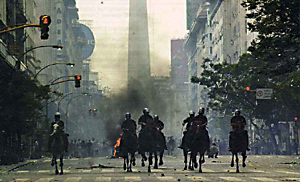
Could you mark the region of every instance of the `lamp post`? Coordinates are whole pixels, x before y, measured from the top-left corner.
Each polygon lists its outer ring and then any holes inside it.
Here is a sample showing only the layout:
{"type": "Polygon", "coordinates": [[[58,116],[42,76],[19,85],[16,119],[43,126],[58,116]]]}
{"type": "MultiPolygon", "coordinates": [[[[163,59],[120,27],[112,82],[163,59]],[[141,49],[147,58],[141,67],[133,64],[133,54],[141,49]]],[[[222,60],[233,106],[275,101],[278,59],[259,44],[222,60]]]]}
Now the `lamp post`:
{"type": "Polygon", "coordinates": [[[62,64],[70,66],[74,66],[75,64],[76,63],[62,62],[57,62],[55,63],[54,63],[47,65],[41,69],[34,75],[34,79],[36,79],[39,73],[45,69],[51,66],[55,65],[62,64]]]}
{"type": "Polygon", "coordinates": [[[67,104],[66,109],[66,123],[65,124],[66,134],[68,130],[67,131],[68,121],[68,109],[71,102],[73,100],[76,98],[83,96],[92,96],[86,93],[82,93],[81,95],[78,95],[70,99],[67,104]]]}
{"type": "Polygon", "coordinates": [[[63,49],[63,46],[61,45],[44,45],[40,46],[34,47],[26,51],[20,56],[18,58],[15,66],[17,69],[21,69],[20,68],[21,63],[20,65],[20,59],[29,52],[36,49],[41,48],[49,47],[52,48],[59,49],[63,49]]]}
{"type": "Polygon", "coordinates": [[[60,99],[60,102],[59,100],[58,104],[57,112],[59,112],[60,106],[61,101],[67,97],[68,96],[74,93],[69,93],[65,95],[60,99]]]}

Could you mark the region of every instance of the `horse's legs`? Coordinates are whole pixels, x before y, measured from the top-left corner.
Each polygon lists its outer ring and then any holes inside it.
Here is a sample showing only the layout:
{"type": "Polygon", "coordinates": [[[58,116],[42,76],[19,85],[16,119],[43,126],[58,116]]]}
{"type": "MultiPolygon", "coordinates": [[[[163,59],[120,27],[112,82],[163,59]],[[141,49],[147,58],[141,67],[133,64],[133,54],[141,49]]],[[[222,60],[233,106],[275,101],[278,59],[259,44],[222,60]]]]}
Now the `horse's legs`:
{"type": "Polygon", "coordinates": [[[239,153],[234,154],[236,155],[236,173],[239,173],[239,166],[238,161],[239,163],[238,154],[239,153]]]}
{"type": "Polygon", "coordinates": [[[135,166],[136,164],[135,159],[136,161],[135,156],[135,154],[133,154],[135,153],[131,154],[132,160],[132,165],[135,166]]]}
{"type": "Polygon", "coordinates": [[[62,176],[63,172],[63,156],[60,156],[60,163],[61,171],[60,173],[62,176]]]}
{"type": "Polygon", "coordinates": [[[184,161],[185,167],[184,165],[184,170],[187,170],[187,158],[188,152],[185,150],[183,150],[184,157],[184,161]]]}
{"type": "Polygon", "coordinates": [[[247,156],[246,155],[246,151],[244,151],[243,153],[242,151],[242,155],[243,159],[242,162],[243,162],[242,166],[245,167],[246,167],[246,163],[245,163],[247,156]]]}
{"type": "Polygon", "coordinates": [[[204,154],[199,156],[202,156],[200,157],[201,161],[201,163],[205,163],[205,155],[204,154]]]}
{"type": "Polygon", "coordinates": [[[141,163],[142,161],[142,167],[146,166],[145,165],[145,162],[143,162],[147,160],[147,159],[145,155],[145,153],[143,153],[141,154],[142,158],[141,163]]]}
{"type": "Polygon", "coordinates": [[[151,172],[151,166],[153,162],[152,159],[152,154],[153,153],[149,152],[149,156],[148,167],[148,172],[151,172]]]}
{"type": "Polygon", "coordinates": [[[149,152],[149,165],[152,165],[153,163],[153,153],[151,152],[149,152]]]}
{"type": "Polygon", "coordinates": [[[127,172],[130,172],[129,159],[129,155],[127,155],[127,160],[126,158],[127,166],[127,172]]]}
{"type": "Polygon", "coordinates": [[[160,159],[159,165],[163,165],[165,163],[163,161],[164,149],[163,150],[159,152],[160,157],[159,155],[160,159]]]}
{"type": "Polygon", "coordinates": [[[154,165],[154,169],[158,169],[158,157],[157,152],[154,152],[154,156],[155,160],[154,165]]]}
{"type": "Polygon", "coordinates": [[[229,166],[234,167],[234,153],[232,151],[232,156],[231,165],[229,166]]]}
{"type": "Polygon", "coordinates": [[[134,158],[134,154],[130,154],[130,159],[129,168],[129,172],[132,172],[132,165],[134,158]]]}
{"type": "Polygon", "coordinates": [[[193,151],[192,152],[192,161],[193,163],[195,168],[199,167],[198,166],[197,161],[197,152],[193,151]]]}
{"type": "Polygon", "coordinates": [[[204,156],[204,154],[199,153],[200,157],[199,158],[199,173],[202,173],[202,159],[204,156]]]}
{"type": "Polygon", "coordinates": [[[123,169],[126,170],[126,158],[127,158],[124,154],[124,158],[123,169]]]}
{"type": "Polygon", "coordinates": [[[57,165],[56,157],[54,155],[53,157],[55,168],[55,174],[59,174],[58,168],[57,165]]]}
{"type": "Polygon", "coordinates": [[[193,155],[192,157],[192,152],[190,155],[189,165],[189,169],[192,170],[194,170],[194,165],[192,161],[193,155]]]}

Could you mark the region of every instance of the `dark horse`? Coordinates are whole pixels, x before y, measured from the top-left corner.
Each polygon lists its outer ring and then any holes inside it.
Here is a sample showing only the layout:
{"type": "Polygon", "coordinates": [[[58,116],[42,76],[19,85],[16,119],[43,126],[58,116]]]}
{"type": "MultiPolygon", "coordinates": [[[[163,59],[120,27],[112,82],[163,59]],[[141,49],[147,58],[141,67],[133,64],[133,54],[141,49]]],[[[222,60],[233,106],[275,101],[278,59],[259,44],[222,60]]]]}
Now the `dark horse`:
{"type": "Polygon", "coordinates": [[[124,129],[124,134],[123,134],[121,142],[122,142],[120,151],[121,155],[124,159],[124,162],[123,167],[125,171],[127,168],[127,172],[132,172],[132,165],[135,166],[135,153],[137,150],[137,138],[136,134],[131,133],[127,130],[129,129],[124,129]],[[129,153],[130,155],[130,161],[129,158],[129,153]]]}
{"type": "Polygon", "coordinates": [[[68,148],[68,134],[64,133],[64,132],[59,130],[58,128],[58,124],[54,124],[53,126],[54,128],[53,132],[50,136],[51,138],[49,146],[50,146],[50,152],[52,155],[52,161],[51,166],[55,165],[55,174],[63,174],[63,162],[64,152],[67,152],[68,148]],[[60,160],[60,165],[61,169],[60,173],[59,173],[57,165],[57,161],[55,161],[59,158],[60,160]]]}
{"type": "Polygon", "coordinates": [[[153,163],[153,155],[156,151],[156,143],[154,139],[155,134],[156,136],[157,130],[153,123],[153,119],[149,119],[147,123],[144,128],[140,131],[139,135],[138,144],[139,142],[138,150],[142,157],[142,167],[146,166],[145,165],[145,161],[149,160],[148,161],[148,172],[151,172],[151,166],[153,163]],[[148,158],[146,157],[146,153],[150,153],[149,154],[148,158]]]}
{"type": "Polygon", "coordinates": [[[198,152],[200,156],[199,158],[199,172],[202,173],[202,164],[205,162],[204,155],[207,150],[209,150],[209,140],[207,131],[205,127],[197,124],[197,122],[195,122],[196,126],[196,131],[193,132],[192,149],[191,147],[192,153],[192,158],[194,165],[195,168],[197,168],[198,166],[196,158],[198,158],[197,157],[198,152]]]}
{"type": "Polygon", "coordinates": [[[248,137],[247,131],[242,128],[244,127],[240,124],[242,123],[237,123],[236,128],[232,131],[230,133],[229,139],[232,156],[231,165],[231,167],[234,167],[234,156],[236,156],[236,172],[239,173],[239,166],[238,161],[239,163],[238,154],[240,151],[241,153],[243,158],[242,163],[243,161],[242,166],[245,167],[246,167],[246,165],[245,161],[247,157],[246,154],[247,147],[248,137]]]}
{"type": "Polygon", "coordinates": [[[155,135],[153,136],[154,140],[154,146],[153,150],[155,159],[154,168],[154,169],[158,169],[158,154],[160,159],[159,165],[163,165],[163,156],[165,148],[165,141],[163,133],[159,130],[158,130],[154,132],[155,135]]]}
{"type": "MultiPolygon", "coordinates": [[[[184,158],[184,162],[185,166],[184,165],[184,170],[187,170],[187,167],[188,154],[191,149],[192,145],[192,132],[190,131],[186,131],[185,130],[183,139],[182,144],[182,146],[180,147],[183,151],[184,158]]],[[[192,152],[190,155],[189,165],[188,167],[190,170],[194,170],[194,167],[192,161],[192,152]]]]}

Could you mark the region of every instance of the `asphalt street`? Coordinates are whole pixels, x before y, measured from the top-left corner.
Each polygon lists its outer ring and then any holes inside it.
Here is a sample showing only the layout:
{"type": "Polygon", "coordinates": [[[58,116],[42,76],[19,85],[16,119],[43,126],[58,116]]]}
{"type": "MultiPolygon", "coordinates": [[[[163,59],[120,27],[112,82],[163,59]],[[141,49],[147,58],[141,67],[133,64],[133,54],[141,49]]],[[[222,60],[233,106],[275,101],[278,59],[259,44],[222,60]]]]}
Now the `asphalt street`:
{"type": "Polygon", "coordinates": [[[198,173],[198,170],[192,171],[189,170],[183,171],[183,156],[172,157],[174,156],[165,156],[164,165],[159,167],[159,169],[152,169],[151,173],[147,173],[147,167],[141,167],[140,157],[137,158],[137,165],[133,169],[132,173],[125,172],[122,167],[123,159],[97,158],[82,158],[64,159],[64,175],[54,175],[54,167],[50,166],[51,160],[49,159],[44,159],[31,161],[27,161],[27,165],[21,166],[21,167],[11,171],[14,167],[2,166],[1,167],[0,181],[19,181],[17,182],[29,181],[45,182],[52,181],[79,182],[87,181],[300,181],[300,159],[296,156],[278,156],[272,155],[256,156],[252,155],[248,156],[246,168],[242,168],[240,163],[240,173],[235,173],[235,168],[230,167],[231,156],[227,155],[228,156],[219,156],[219,158],[206,158],[206,162],[203,165],[203,173],[198,173]],[[100,165],[110,168],[91,168],[91,165],[100,165]]]}

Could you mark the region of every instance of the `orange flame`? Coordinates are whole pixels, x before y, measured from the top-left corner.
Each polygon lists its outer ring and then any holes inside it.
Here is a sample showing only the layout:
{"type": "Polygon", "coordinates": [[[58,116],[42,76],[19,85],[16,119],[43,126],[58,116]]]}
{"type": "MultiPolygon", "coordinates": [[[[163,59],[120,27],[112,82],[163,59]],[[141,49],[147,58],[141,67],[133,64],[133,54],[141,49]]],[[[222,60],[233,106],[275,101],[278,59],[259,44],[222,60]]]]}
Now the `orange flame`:
{"type": "MultiPolygon", "coordinates": [[[[114,148],[114,155],[112,156],[116,157],[117,149],[120,145],[121,140],[121,136],[120,138],[117,139],[119,140],[117,140],[115,145],[114,146],[115,150],[114,148]]],[[[124,135],[122,134],[124,133],[120,133],[120,136],[124,135]]]]}

